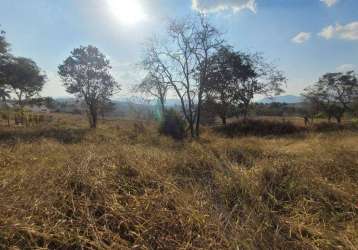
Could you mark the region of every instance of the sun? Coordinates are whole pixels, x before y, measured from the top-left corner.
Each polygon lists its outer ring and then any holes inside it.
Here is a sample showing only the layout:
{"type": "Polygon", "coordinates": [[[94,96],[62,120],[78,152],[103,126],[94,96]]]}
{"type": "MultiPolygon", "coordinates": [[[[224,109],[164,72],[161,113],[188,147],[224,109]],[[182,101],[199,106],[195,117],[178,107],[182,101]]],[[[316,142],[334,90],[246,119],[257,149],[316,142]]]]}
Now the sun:
{"type": "Polygon", "coordinates": [[[146,14],[145,14],[142,6],[139,0],[107,0],[108,6],[110,10],[113,14],[120,22],[124,24],[129,25],[135,24],[146,19],[146,14]]]}

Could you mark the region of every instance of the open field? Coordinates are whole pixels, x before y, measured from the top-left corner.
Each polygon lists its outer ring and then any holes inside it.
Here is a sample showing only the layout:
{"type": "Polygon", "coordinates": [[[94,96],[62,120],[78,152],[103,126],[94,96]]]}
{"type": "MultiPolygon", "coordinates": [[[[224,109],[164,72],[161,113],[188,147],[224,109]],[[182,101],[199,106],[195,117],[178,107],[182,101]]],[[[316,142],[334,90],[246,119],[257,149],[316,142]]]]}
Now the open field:
{"type": "Polygon", "coordinates": [[[0,128],[0,249],[189,249],[357,249],[358,243],[358,132],[344,131],[320,133],[316,132],[303,133],[287,136],[245,137],[227,138],[208,128],[204,129],[202,138],[196,141],[176,142],[157,133],[157,124],[126,121],[105,121],[95,130],[87,130],[87,121],[77,116],[56,116],[49,125],[31,128],[0,128]]]}

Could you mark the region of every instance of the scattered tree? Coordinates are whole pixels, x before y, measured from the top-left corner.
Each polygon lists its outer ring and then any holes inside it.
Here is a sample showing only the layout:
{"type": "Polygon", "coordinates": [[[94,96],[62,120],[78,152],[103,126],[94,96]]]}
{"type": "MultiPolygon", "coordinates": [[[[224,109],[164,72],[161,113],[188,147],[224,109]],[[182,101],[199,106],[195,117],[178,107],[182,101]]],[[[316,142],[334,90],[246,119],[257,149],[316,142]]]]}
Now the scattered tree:
{"type": "Polygon", "coordinates": [[[352,109],[354,102],[358,96],[358,81],[357,77],[353,71],[350,71],[345,73],[328,73],[322,76],[317,83],[310,87],[305,89],[305,91],[303,94],[308,105],[315,107],[316,113],[319,109],[319,111],[324,112],[327,116],[329,121],[333,117],[336,119],[337,123],[341,123],[342,118],[347,111],[352,111],[352,109]]]}
{"type": "Polygon", "coordinates": [[[115,111],[116,109],[116,105],[109,99],[105,100],[103,100],[100,102],[99,113],[101,115],[102,119],[104,119],[106,115],[111,113],[115,111]]]}
{"type": "Polygon", "coordinates": [[[147,47],[144,67],[150,72],[159,72],[163,78],[163,82],[167,83],[180,100],[183,114],[188,124],[192,138],[199,136],[200,117],[203,95],[203,85],[207,80],[207,73],[208,59],[215,52],[222,42],[219,32],[212,26],[210,25],[205,17],[200,16],[196,19],[176,20],[171,21],[167,30],[168,42],[164,44],[153,42],[147,47]]]}
{"type": "Polygon", "coordinates": [[[163,115],[165,108],[165,103],[169,85],[165,81],[163,76],[157,72],[155,73],[149,73],[143,80],[140,84],[135,87],[135,91],[138,92],[145,94],[148,94],[158,99],[160,103],[161,107],[161,111],[163,115]]]}
{"type": "Polygon", "coordinates": [[[106,100],[115,94],[120,88],[119,84],[115,81],[110,72],[111,67],[108,59],[96,47],[89,45],[91,46],[77,48],[72,51],[70,56],[59,67],[58,73],[63,81],[68,93],[75,94],[78,98],[83,99],[86,105],[90,126],[92,128],[96,128],[97,124],[98,112],[103,101],[106,100]]]}
{"type": "Polygon", "coordinates": [[[41,91],[46,80],[46,76],[41,72],[41,70],[33,60],[27,58],[21,57],[15,57],[5,64],[2,68],[3,77],[2,78],[5,84],[15,95],[20,106],[23,106],[24,102],[25,101],[39,94],[40,90],[41,91]]]}
{"type": "Polygon", "coordinates": [[[245,60],[247,60],[250,67],[249,73],[247,79],[246,77],[242,78],[240,83],[238,85],[237,97],[242,105],[244,120],[246,120],[248,115],[250,105],[255,96],[260,95],[270,96],[274,95],[278,95],[284,92],[283,87],[286,82],[286,79],[282,72],[276,68],[276,66],[265,61],[261,54],[254,54],[252,55],[244,55],[245,60]]]}
{"type": "Polygon", "coordinates": [[[230,47],[220,47],[219,51],[210,58],[208,69],[208,80],[205,85],[205,91],[208,98],[215,101],[217,108],[215,111],[221,118],[224,124],[226,124],[227,113],[233,105],[240,109],[246,122],[251,102],[256,95],[264,95],[279,94],[283,91],[282,86],[286,80],[282,73],[275,68],[275,66],[265,62],[262,56],[258,54],[248,54],[233,51],[230,47]]]}
{"type": "Polygon", "coordinates": [[[9,98],[10,98],[9,90],[8,90],[6,85],[5,78],[4,66],[8,63],[10,56],[8,52],[9,46],[5,38],[5,32],[1,30],[0,31],[0,98],[6,105],[6,99],[9,98]]]}
{"type": "Polygon", "coordinates": [[[5,35],[5,31],[1,30],[0,31],[0,55],[4,55],[8,53],[9,44],[8,43],[6,40],[5,35]]]}
{"type": "Polygon", "coordinates": [[[217,114],[221,118],[224,125],[226,125],[226,121],[229,111],[232,106],[236,106],[240,103],[239,95],[242,91],[242,83],[246,81],[251,77],[254,77],[256,74],[249,63],[248,56],[238,52],[234,52],[229,46],[223,46],[218,51],[218,52],[211,57],[208,64],[208,79],[205,83],[204,88],[206,95],[206,104],[211,104],[213,112],[217,114]]]}

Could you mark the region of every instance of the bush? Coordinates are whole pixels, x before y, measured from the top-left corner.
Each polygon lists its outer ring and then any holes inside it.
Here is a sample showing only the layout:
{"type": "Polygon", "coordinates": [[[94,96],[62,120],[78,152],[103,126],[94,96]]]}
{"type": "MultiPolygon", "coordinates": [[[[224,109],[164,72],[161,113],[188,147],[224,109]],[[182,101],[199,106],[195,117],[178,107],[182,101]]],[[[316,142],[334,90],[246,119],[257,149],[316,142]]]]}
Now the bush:
{"type": "Polygon", "coordinates": [[[173,109],[172,109],[165,111],[159,130],[161,134],[169,136],[175,139],[180,140],[184,139],[186,135],[186,124],[180,114],[173,109]]]}
{"type": "Polygon", "coordinates": [[[327,122],[321,122],[319,123],[313,124],[311,129],[316,132],[325,132],[336,131],[343,130],[344,129],[344,125],[339,124],[335,123],[327,122]]]}
{"type": "Polygon", "coordinates": [[[219,132],[225,134],[229,136],[248,135],[256,135],[260,136],[275,135],[283,135],[294,134],[299,132],[304,131],[304,128],[297,126],[290,122],[285,122],[265,120],[250,120],[246,121],[241,121],[229,124],[226,126],[221,126],[215,129],[219,132]]]}

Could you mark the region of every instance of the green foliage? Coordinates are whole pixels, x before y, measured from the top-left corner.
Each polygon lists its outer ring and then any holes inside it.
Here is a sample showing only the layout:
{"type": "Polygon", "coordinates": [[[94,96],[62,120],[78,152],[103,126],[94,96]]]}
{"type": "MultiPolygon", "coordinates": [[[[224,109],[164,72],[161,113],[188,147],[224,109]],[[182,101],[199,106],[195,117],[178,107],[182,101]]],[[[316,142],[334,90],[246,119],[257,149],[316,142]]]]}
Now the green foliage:
{"type": "Polygon", "coordinates": [[[164,112],[163,119],[160,125],[159,131],[161,134],[169,136],[175,139],[180,140],[184,139],[186,136],[186,124],[184,120],[178,112],[173,109],[169,109],[164,112]]]}
{"type": "Polygon", "coordinates": [[[87,107],[87,112],[91,128],[96,128],[97,123],[98,113],[103,103],[107,102],[110,97],[118,91],[119,91],[120,87],[113,77],[110,72],[111,67],[109,61],[104,54],[99,51],[99,49],[93,46],[89,45],[90,46],[77,48],[72,51],[70,56],[58,67],[58,73],[63,81],[67,92],[75,95],[80,98],[83,99],[87,107]]]}
{"type": "Polygon", "coordinates": [[[350,71],[345,73],[328,73],[323,75],[318,81],[310,87],[305,89],[305,91],[303,95],[305,99],[307,112],[312,116],[316,115],[318,113],[323,112],[330,118],[334,117],[338,123],[341,123],[342,118],[347,111],[352,111],[356,99],[358,95],[358,78],[354,71],[350,71]]]}
{"type": "Polygon", "coordinates": [[[41,72],[41,70],[34,61],[28,58],[20,57],[15,57],[2,67],[3,79],[4,81],[16,95],[18,99],[19,104],[22,106],[24,99],[28,99],[36,95],[41,91],[46,80],[46,76],[41,72]]]}

